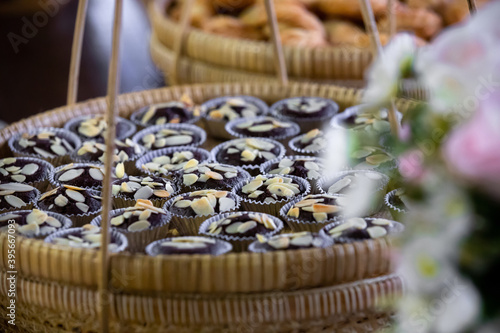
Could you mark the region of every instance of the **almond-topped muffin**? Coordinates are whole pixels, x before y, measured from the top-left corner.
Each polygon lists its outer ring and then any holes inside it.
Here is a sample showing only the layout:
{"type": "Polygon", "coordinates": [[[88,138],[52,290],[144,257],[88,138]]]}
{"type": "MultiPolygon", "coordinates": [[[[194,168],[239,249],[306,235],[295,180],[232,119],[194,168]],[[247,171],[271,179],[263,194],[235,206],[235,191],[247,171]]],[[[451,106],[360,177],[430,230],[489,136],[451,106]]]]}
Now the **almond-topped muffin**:
{"type": "Polygon", "coordinates": [[[264,137],[279,140],[291,137],[297,135],[300,131],[300,127],[295,123],[287,121],[281,121],[272,117],[256,117],[254,118],[246,118],[233,120],[227,123],[225,127],[227,132],[234,136],[239,138],[250,137],[264,137]]]}
{"type": "Polygon", "coordinates": [[[324,235],[333,239],[334,243],[346,243],[384,237],[402,232],[404,228],[403,225],[397,222],[381,218],[368,218],[355,217],[344,220],[342,220],[327,226],[321,231],[324,235]]]}
{"type": "Polygon", "coordinates": [[[160,207],[177,191],[177,186],[171,181],[162,177],[142,176],[128,176],[121,179],[115,180],[112,185],[113,201],[115,208],[124,208],[132,205],[135,201],[140,199],[151,200],[155,206],[160,207]]]}
{"type": "MultiPolygon", "coordinates": [[[[79,162],[97,162],[104,163],[106,147],[106,144],[93,141],[85,141],[82,145],[72,156],[72,160],[79,162]]],[[[143,147],[129,139],[124,140],[126,141],[115,140],[115,145],[114,158],[115,162],[125,162],[135,160],[139,155],[143,153],[144,149],[143,147]]]]}
{"type": "Polygon", "coordinates": [[[193,255],[197,254],[206,255],[219,255],[232,251],[232,246],[230,243],[223,241],[207,237],[193,236],[188,236],[186,237],[176,237],[159,240],[152,243],[146,247],[146,253],[151,256],[162,255],[177,255],[181,254],[186,255],[193,255]]]}
{"type": "Polygon", "coordinates": [[[326,149],[328,142],[323,131],[316,128],[311,130],[304,134],[294,138],[289,142],[289,146],[293,151],[301,154],[314,155],[318,154],[322,152],[326,149]]]}
{"type": "Polygon", "coordinates": [[[199,233],[205,235],[228,241],[232,244],[235,251],[241,251],[246,250],[247,246],[256,239],[257,234],[266,235],[270,236],[280,231],[283,227],[282,221],[271,215],[257,212],[242,211],[241,212],[221,214],[213,217],[205,221],[200,227],[199,233]]]}
{"type": "Polygon", "coordinates": [[[53,171],[53,166],[49,163],[41,159],[28,157],[10,157],[6,158],[0,159],[0,183],[15,182],[28,184],[40,189],[45,185],[44,191],[45,190],[49,176],[53,171]]]}
{"type": "Polygon", "coordinates": [[[322,179],[318,184],[320,190],[324,193],[345,195],[360,188],[361,186],[368,191],[372,192],[383,191],[389,180],[387,176],[379,172],[370,170],[353,170],[351,171],[342,172],[333,177],[322,179]]]}
{"type": "Polygon", "coordinates": [[[188,162],[194,160],[200,163],[211,160],[211,154],[204,149],[191,147],[181,147],[177,148],[168,148],[154,151],[146,154],[136,161],[136,168],[146,173],[152,175],[156,175],[167,176],[175,172],[183,169],[188,162]]]}
{"type": "Polygon", "coordinates": [[[297,122],[303,133],[322,126],[324,122],[332,118],[338,111],[339,107],[334,101],[328,99],[316,97],[295,97],[280,101],[271,106],[271,112],[276,118],[297,122]]]}
{"type": "Polygon", "coordinates": [[[213,215],[238,209],[239,205],[239,198],[234,194],[228,191],[212,190],[201,190],[183,194],[181,194],[165,203],[165,210],[169,211],[172,215],[172,220],[182,235],[196,235],[200,224],[210,216],[213,215]]]}
{"type": "MultiPolygon", "coordinates": [[[[102,237],[101,228],[89,224],[87,224],[79,228],[72,228],[60,231],[57,232],[45,238],[46,243],[76,248],[91,249],[99,249],[101,246],[102,237]]],[[[123,251],[127,248],[128,244],[127,238],[122,234],[112,230],[110,234],[110,242],[108,245],[108,251],[116,253],[123,251]]]]}
{"type": "MultiPolygon", "coordinates": [[[[102,184],[104,177],[104,167],[103,165],[88,163],[72,163],[55,168],[53,175],[51,177],[51,183],[53,187],[58,187],[64,184],[89,189],[98,189],[102,188],[102,184]]],[[[114,171],[113,178],[122,178],[126,176],[123,163],[118,163],[114,171]]]]}
{"type": "Polygon", "coordinates": [[[56,128],[40,128],[31,132],[19,134],[11,137],[9,140],[9,147],[16,156],[35,157],[43,159],[54,165],[59,165],[68,158],[69,154],[73,152],[81,143],[80,139],[74,134],[64,129],[56,128]]]}
{"type": "Polygon", "coordinates": [[[276,158],[281,158],[285,152],[283,145],[276,141],[262,138],[249,138],[247,139],[237,139],[228,141],[217,146],[212,150],[212,154],[217,162],[224,164],[239,166],[249,170],[250,171],[258,171],[260,164],[276,158]]]}
{"type": "Polygon", "coordinates": [[[204,130],[197,126],[189,124],[168,124],[164,125],[160,125],[149,127],[139,132],[133,137],[133,141],[137,142],[149,150],[156,150],[164,148],[184,146],[191,146],[193,147],[198,146],[204,143],[206,139],[206,134],[204,130]]]}
{"type": "Polygon", "coordinates": [[[334,221],[342,212],[343,208],[340,202],[340,198],[336,196],[324,194],[315,194],[313,195],[309,195],[290,203],[286,204],[280,211],[280,215],[289,225],[294,231],[309,231],[316,232],[320,230],[326,223],[334,221]]]}
{"type": "Polygon", "coordinates": [[[142,108],[132,114],[131,119],[134,123],[143,127],[166,124],[167,123],[194,123],[200,118],[201,114],[200,107],[194,104],[190,96],[184,94],[179,101],[172,101],[150,105],[142,108]]]}
{"type": "Polygon", "coordinates": [[[280,175],[291,175],[310,180],[320,179],[322,166],[318,158],[307,156],[285,156],[283,159],[279,160],[278,159],[267,162],[261,166],[261,172],[264,173],[280,175]]]}
{"type": "Polygon", "coordinates": [[[258,240],[253,242],[249,247],[249,252],[266,252],[282,250],[292,250],[301,249],[320,248],[325,247],[333,243],[318,233],[313,233],[306,231],[303,232],[285,234],[280,234],[269,237],[258,234],[257,236],[258,240]]]}
{"type": "Polygon", "coordinates": [[[373,146],[362,146],[356,150],[351,153],[351,164],[353,167],[353,169],[360,170],[370,170],[387,171],[392,169],[396,167],[396,162],[394,156],[382,148],[373,146]]]}
{"type": "Polygon", "coordinates": [[[247,118],[259,116],[265,114],[267,111],[267,105],[259,99],[248,96],[236,96],[232,97],[223,97],[214,99],[207,102],[202,105],[207,118],[210,118],[227,122],[239,118],[247,118]]]}
{"type": "Polygon", "coordinates": [[[9,211],[23,209],[27,209],[31,208],[36,201],[40,195],[40,192],[34,187],[30,185],[19,183],[0,183],[0,213],[8,212],[9,211]]]}
{"type": "Polygon", "coordinates": [[[59,187],[43,193],[37,203],[38,207],[43,210],[55,212],[72,217],[75,221],[75,223],[81,225],[91,221],[93,217],[99,213],[101,209],[101,201],[100,192],[93,190],[88,190],[83,188],[67,185],[63,185],[59,187]]]}
{"type": "MultiPolygon", "coordinates": [[[[148,200],[138,199],[133,206],[110,211],[110,224],[112,229],[123,233],[127,237],[129,245],[129,250],[134,251],[143,251],[146,245],[157,239],[167,237],[170,219],[170,214],[165,211],[161,208],[155,207],[151,201],[148,200]]],[[[90,224],[101,227],[102,223],[102,216],[97,216],[90,224]]]]}
{"type": "MultiPolygon", "coordinates": [[[[78,117],[67,122],[64,126],[64,128],[79,136],[84,141],[89,141],[91,140],[103,143],[105,141],[107,126],[105,115],[97,115],[91,116],[87,115],[85,116],[78,117]]],[[[133,135],[136,130],[136,126],[131,122],[125,119],[118,117],[115,125],[116,129],[116,139],[123,140],[133,135]]]]}
{"type": "Polygon", "coordinates": [[[72,221],[63,215],[51,212],[44,212],[37,209],[31,210],[21,210],[5,213],[0,216],[0,232],[7,232],[8,228],[13,228],[17,234],[28,238],[43,238],[57,231],[66,229],[72,227],[72,221]],[[13,224],[13,227],[8,225],[13,224]]]}
{"type": "Polygon", "coordinates": [[[178,172],[182,177],[182,185],[189,189],[219,189],[230,190],[243,179],[250,178],[250,174],[242,169],[238,167],[216,163],[203,163],[199,164],[198,161],[193,159],[184,165],[183,169],[178,172]]]}

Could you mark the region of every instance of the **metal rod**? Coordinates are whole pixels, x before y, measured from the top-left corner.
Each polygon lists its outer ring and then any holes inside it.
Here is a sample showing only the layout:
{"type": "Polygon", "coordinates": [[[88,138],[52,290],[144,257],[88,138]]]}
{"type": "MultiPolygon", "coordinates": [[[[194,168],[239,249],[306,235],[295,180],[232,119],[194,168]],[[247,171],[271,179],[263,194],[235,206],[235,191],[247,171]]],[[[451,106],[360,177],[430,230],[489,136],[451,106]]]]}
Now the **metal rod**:
{"type": "Polygon", "coordinates": [[[101,257],[101,271],[99,289],[99,303],[101,332],[105,333],[109,332],[110,296],[109,288],[110,272],[110,258],[108,248],[110,237],[109,213],[112,205],[111,196],[112,169],[114,160],[115,136],[116,136],[115,121],[117,114],[117,98],[119,87],[119,54],[122,16],[123,0],[115,0],[115,5],[113,29],[112,49],[110,65],[108,77],[107,98],[107,107],[106,117],[107,123],[106,144],[102,201],[102,221],[101,225],[102,235],[101,247],[100,251],[101,257]]]}
{"type": "Polygon", "coordinates": [[[469,11],[471,15],[472,15],[476,13],[477,9],[476,1],[474,0],[467,0],[469,11]]]}
{"type": "Polygon", "coordinates": [[[71,105],[76,103],[77,99],[79,82],[79,78],[81,59],[82,47],[85,24],[85,20],[87,9],[88,0],[79,0],[79,2],[76,20],[74,33],[72,45],[72,51],[69,75],[68,86],[67,101],[67,105],[71,105]]]}

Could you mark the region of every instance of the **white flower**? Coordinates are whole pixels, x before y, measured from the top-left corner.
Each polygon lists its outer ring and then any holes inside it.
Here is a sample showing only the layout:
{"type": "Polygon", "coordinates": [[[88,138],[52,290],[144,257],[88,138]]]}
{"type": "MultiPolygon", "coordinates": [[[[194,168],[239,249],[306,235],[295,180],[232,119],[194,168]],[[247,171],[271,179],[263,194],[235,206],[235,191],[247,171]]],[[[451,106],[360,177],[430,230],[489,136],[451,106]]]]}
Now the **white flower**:
{"type": "Polygon", "coordinates": [[[466,331],[478,318],[480,310],[481,298],[476,288],[471,282],[458,279],[454,283],[449,285],[449,290],[446,295],[447,299],[440,299],[441,303],[435,311],[436,318],[433,327],[433,331],[437,333],[453,333],[466,331]]]}
{"type": "Polygon", "coordinates": [[[325,134],[327,141],[327,149],[322,153],[322,157],[324,160],[324,172],[323,176],[331,176],[343,170],[347,167],[348,163],[349,150],[348,139],[348,130],[337,128],[339,129],[329,129],[325,134]]]}
{"type": "Polygon", "coordinates": [[[395,36],[375,61],[372,65],[368,73],[368,85],[362,101],[376,105],[386,105],[397,95],[399,82],[404,74],[411,68],[417,47],[414,39],[410,34],[402,33],[395,36]]]}

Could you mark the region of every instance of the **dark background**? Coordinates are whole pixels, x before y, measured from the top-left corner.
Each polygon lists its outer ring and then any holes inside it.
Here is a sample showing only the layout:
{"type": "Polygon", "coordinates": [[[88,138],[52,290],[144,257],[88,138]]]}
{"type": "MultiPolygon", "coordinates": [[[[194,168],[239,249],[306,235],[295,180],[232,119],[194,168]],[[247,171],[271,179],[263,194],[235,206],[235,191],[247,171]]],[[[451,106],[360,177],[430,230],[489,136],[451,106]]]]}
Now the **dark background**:
{"type": "MultiPolygon", "coordinates": [[[[77,0],[70,1],[65,5],[58,5],[69,0],[32,0],[44,3],[55,3],[58,11],[47,16],[47,10],[6,15],[0,11],[0,120],[10,123],[40,112],[64,105],[66,102],[72,40],[78,4],[77,0]],[[12,40],[17,41],[18,46],[13,46],[12,40]],[[29,30],[30,22],[35,29],[29,30]]],[[[149,48],[150,28],[144,3],[140,0],[124,0],[121,48],[121,69],[120,92],[127,92],[154,88],[164,85],[163,75],[155,66],[150,57],[149,48]]],[[[112,28],[114,0],[88,0],[88,6],[83,47],[78,100],[83,100],[106,95],[108,68],[111,49],[112,28]]]]}

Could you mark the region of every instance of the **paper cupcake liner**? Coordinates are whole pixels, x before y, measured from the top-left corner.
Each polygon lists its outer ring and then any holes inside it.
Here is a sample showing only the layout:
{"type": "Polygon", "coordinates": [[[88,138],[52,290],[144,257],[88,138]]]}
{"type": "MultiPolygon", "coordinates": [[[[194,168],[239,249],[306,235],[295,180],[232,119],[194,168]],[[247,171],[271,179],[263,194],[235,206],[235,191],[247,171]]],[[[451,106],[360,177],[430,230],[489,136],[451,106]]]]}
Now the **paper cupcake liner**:
{"type": "MultiPolygon", "coordinates": [[[[209,237],[229,242],[233,247],[233,252],[242,252],[246,251],[249,245],[257,239],[257,237],[243,237],[224,235],[214,235],[207,232],[207,230],[212,223],[219,220],[224,219],[234,214],[234,212],[222,213],[214,216],[206,220],[200,225],[199,232],[200,235],[209,236],[209,237]]],[[[272,236],[278,233],[282,230],[284,225],[282,221],[278,218],[271,215],[267,214],[273,221],[277,227],[276,229],[264,235],[268,236],[272,236]]],[[[237,213],[254,213],[254,211],[240,211],[237,213]]]]}
{"type": "MultiPolygon", "coordinates": [[[[115,227],[110,227],[115,231],[125,235],[128,241],[128,250],[135,252],[144,252],[145,247],[150,243],[156,240],[167,237],[171,215],[167,212],[167,213],[159,224],[154,226],[153,228],[144,230],[131,232],[126,229],[115,227]]],[[[125,212],[125,209],[116,209],[111,211],[110,212],[110,219],[125,212]]],[[[92,220],[90,224],[101,227],[102,215],[100,215],[92,220]]]]}
{"type": "MultiPolygon", "coordinates": [[[[356,115],[363,111],[364,108],[367,107],[367,104],[359,104],[361,105],[357,105],[350,107],[346,108],[343,112],[337,114],[331,119],[330,123],[330,127],[333,129],[349,129],[343,125],[343,122],[348,118],[354,115],[356,115]]],[[[403,116],[400,112],[396,110],[396,113],[397,119],[400,123],[401,121],[403,116]]]]}
{"type": "MultiPolygon", "coordinates": [[[[161,103],[156,103],[141,108],[133,113],[130,117],[130,121],[137,126],[137,129],[140,130],[153,126],[157,126],[156,125],[146,124],[142,123],[140,120],[143,116],[149,109],[150,106],[157,104],[163,104],[161,103]]],[[[181,124],[191,124],[196,125],[194,124],[199,123],[202,117],[201,116],[196,116],[189,120],[184,122],[179,123],[181,124]]],[[[172,124],[170,123],[165,123],[168,124],[172,124]]]]}
{"type": "Polygon", "coordinates": [[[288,217],[287,213],[292,206],[303,198],[298,198],[293,201],[289,202],[282,207],[279,213],[280,218],[282,218],[284,222],[288,225],[293,232],[299,232],[303,231],[318,232],[325,226],[338,220],[343,217],[341,215],[328,219],[322,222],[310,221],[294,218],[288,217]]]}
{"type": "Polygon", "coordinates": [[[391,202],[395,195],[398,189],[395,189],[386,194],[384,198],[384,202],[386,206],[387,206],[392,217],[397,221],[402,221],[407,212],[407,210],[399,208],[393,205],[391,202]]]}
{"type": "Polygon", "coordinates": [[[16,158],[26,162],[32,162],[39,165],[45,169],[45,173],[40,179],[30,182],[23,182],[23,184],[27,184],[37,188],[40,192],[44,192],[47,188],[49,184],[49,178],[53,175],[54,169],[53,165],[46,161],[40,158],[28,157],[18,157],[16,158]]]}
{"type": "MultiPolygon", "coordinates": [[[[217,156],[220,150],[228,144],[233,141],[242,140],[246,139],[235,139],[230,141],[227,141],[216,146],[211,150],[212,160],[222,164],[228,164],[217,160],[217,156]]],[[[257,139],[273,143],[279,148],[279,152],[276,158],[281,160],[285,156],[286,150],[284,146],[279,142],[271,139],[263,138],[255,138],[257,139]]],[[[251,174],[249,175],[255,176],[259,174],[260,170],[260,164],[251,164],[249,165],[238,165],[251,174]]]]}
{"type": "MultiPolygon", "coordinates": [[[[199,140],[190,144],[185,145],[171,146],[160,148],[161,149],[176,147],[197,147],[202,145],[206,140],[207,136],[205,131],[201,128],[197,126],[190,124],[184,124],[168,124],[151,126],[144,129],[140,131],[133,136],[132,141],[142,146],[144,144],[140,141],[145,135],[150,134],[154,134],[160,131],[165,129],[174,130],[188,130],[196,133],[199,138],[199,140]]],[[[150,149],[147,151],[153,151],[159,149],[150,149]]]]}
{"type": "MultiPolygon", "coordinates": [[[[353,239],[348,237],[340,237],[337,241],[331,238],[328,231],[333,228],[344,223],[344,219],[340,219],[335,222],[327,225],[320,230],[319,233],[323,238],[328,238],[332,240],[333,244],[341,244],[352,243],[370,240],[370,239],[361,240],[357,239],[353,239]]],[[[404,225],[396,221],[392,221],[392,225],[389,229],[390,233],[385,237],[394,237],[400,234],[405,230],[404,225]]],[[[366,220],[372,221],[378,218],[365,218],[366,220]]]]}
{"type": "Polygon", "coordinates": [[[183,173],[181,172],[177,172],[172,174],[173,178],[178,178],[181,189],[181,193],[210,189],[221,190],[231,191],[239,182],[252,177],[247,171],[240,167],[226,164],[221,164],[221,165],[230,167],[234,168],[238,170],[238,181],[233,187],[229,186],[225,186],[221,185],[217,186],[204,187],[195,185],[186,186],[182,183],[182,179],[183,173]]]}
{"type": "MultiPolygon", "coordinates": [[[[66,214],[65,216],[71,219],[72,220],[75,227],[80,227],[86,224],[89,224],[96,216],[100,215],[102,210],[102,206],[100,206],[100,207],[97,211],[84,213],[80,214],[66,214]]],[[[93,195],[101,197],[101,192],[97,190],[94,190],[88,189],[85,191],[87,191],[93,195]]],[[[43,209],[38,206],[38,199],[37,201],[33,207],[46,212],[51,212],[48,210],[43,209]]]]}
{"type": "Polygon", "coordinates": [[[68,141],[75,149],[71,152],[66,155],[62,156],[57,156],[50,158],[46,158],[39,155],[25,152],[19,150],[15,148],[14,143],[25,133],[19,133],[11,137],[8,142],[9,147],[15,157],[29,157],[41,159],[46,161],[54,166],[58,167],[57,166],[65,164],[70,161],[70,154],[77,150],[81,145],[81,141],[79,137],[67,130],[61,128],[48,127],[44,128],[37,128],[36,130],[32,130],[26,133],[30,135],[42,132],[47,131],[53,132],[60,135],[60,136],[68,141]]]}
{"type": "MultiPolygon", "coordinates": [[[[384,203],[384,197],[386,193],[386,189],[390,179],[387,175],[375,170],[348,170],[339,172],[333,176],[325,176],[321,178],[317,181],[316,188],[316,193],[321,194],[328,194],[327,191],[323,187],[324,184],[345,175],[353,173],[358,172],[368,171],[375,172],[383,176],[383,184],[377,188],[373,191],[372,204],[369,210],[366,215],[371,215],[379,212],[382,207],[384,203]]],[[[334,194],[343,197],[347,196],[344,194],[334,194]]]]}
{"type": "MultiPolygon", "coordinates": [[[[176,196],[167,201],[163,208],[164,210],[169,212],[172,216],[171,223],[171,229],[177,229],[180,236],[194,236],[198,235],[199,228],[204,221],[217,214],[208,215],[204,216],[195,216],[193,217],[180,215],[170,212],[169,208],[171,207],[174,201],[179,195],[176,196]]],[[[235,208],[225,212],[219,214],[234,212],[239,210],[240,206],[240,197],[229,191],[228,196],[235,200],[236,204],[235,208]]],[[[188,195],[191,193],[187,193],[188,195]]],[[[181,194],[184,196],[185,194],[181,194]]]]}
{"type": "Polygon", "coordinates": [[[34,187],[35,197],[32,201],[29,202],[25,205],[21,207],[14,207],[10,208],[0,209],[0,214],[20,210],[31,210],[34,208],[36,208],[36,202],[39,200],[41,193],[38,189],[34,187]]]}
{"type": "MultiPolygon", "coordinates": [[[[65,230],[72,227],[72,221],[68,218],[63,215],[57,213],[51,212],[44,212],[48,215],[56,219],[61,222],[62,226],[55,232],[65,230]]],[[[0,219],[4,216],[8,214],[23,213],[31,213],[33,209],[28,209],[30,210],[16,210],[0,214],[0,219]]],[[[50,231],[49,233],[41,233],[37,236],[32,238],[39,239],[43,239],[48,236],[50,235],[50,231]]],[[[26,237],[26,236],[18,234],[19,236],[26,237]]],[[[13,218],[14,221],[17,218],[13,218]]]]}
{"type": "MultiPolygon", "coordinates": [[[[225,128],[226,132],[230,134],[231,137],[236,138],[250,138],[256,136],[247,135],[236,132],[233,128],[240,124],[252,120],[257,121],[264,120],[271,117],[267,116],[258,116],[260,117],[244,118],[238,118],[233,120],[226,123],[225,128]]],[[[291,137],[297,136],[300,132],[300,127],[295,122],[289,121],[283,121],[288,123],[292,126],[286,129],[287,133],[283,135],[274,135],[276,136],[268,135],[264,137],[275,140],[285,145],[291,137]]]]}
{"type": "Polygon", "coordinates": [[[229,140],[235,138],[225,130],[225,126],[227,122],[224,120],[209,118],[207,110],[220,104],[231,98],[240,98],[244,100],[257,106],[263,112],[258,116],[264,116],[268,114],[269,108],[267,104],[262,100],[252,96],[240,95],[236,96],[228,96],[215,98],[208,101],[202,104],[201,107],[202,112],[204,115],[205,125],[207,130],[211,137],[219,139],[229,140]]]}
{"type": "MultiPolygon", "coordinates": [[[[215,247],[209,255],[216,256],[222,255],[232,251],[233,247],[231,243],[217,239],[215,239],[215,247]]],[[[156,247],[161,246],[161,243],[172,240],[174,238],[170,237],[171,238],[166,238],[157,240],[153,242],[146,246],[145,251],[147,255],[152,256],[162,255],[171,256],[178,256],[183,254],[166,254],[156,253],[155,250],[156,247]]],[[[192,254],[195,255],[201,255],[199,254],[192,254]]]]}
{"type": "MultiPolygon", "coordinates": [[[[48,179],[49,185],[50,186],[46,189],[48,190],[62,186],[64,184],[54,179],[55,175],[62,169],[68,165],[62,165],[56,168],[55,168],[48,179]]],[[[98,167],[102,167],[104,165],[93,162],[94,163],[73,163],[73,166],[77,168],[79,167],[92,166],[98,167]]],[[[93,190],[101,191],[102,187],[102,185],[100,186],[80,186],[81,188],[93,190]]],[[[113,174],[115,169],[113,166],[113,174]]],[[[126,178],[127,174],[125,174],[126,178]]]]}
{"type": "MultiPolygon", "coordinates": [[[[251,252],[258,253],[262,253],[271,252],[265,248],[263,243],[261,243],[257,240],[253,242],[248,246],[248,251],[251,252]]],[[[322,240],[322,242],[321,246],[314,248],[324,248],[333,245],[333,240],[329,237],[325,237],[325,236],[318,233],[319,237],[318,238],[322,240]]],[[[279,251],[292,251],[292,252],[296,250],[293,250],[287,249],[284,249],[280,250],[276,250],[272,252],[279,251]]],[[[280,234],[280,236],[289,236],[294,234],[292,233],[288,233],[284,234],[280,234]]],[[[304,250],[308,250],[306,249],[301,249],[304,250]]]]}
{"type": "MultiPolygon", "coordinates": [[[[96,139],[87,137],[86,137],[78,133],[77,128],[81,122],[99,115],[86,115],[84,116],[80,116],[72,119],[65,123],[63,128],[73,133],[79,137],[83,141],[88,141],[96,139]]],[[[122,133],[116,133],[116,139],[123,140],[132,136],[133,136],[137,129],[136,125],[131,121],[121,117],[116,117],[116,126],[119,123],[123,125],[124,129],[122,133]]]]}
{"type": "MultiPolygon", "coordinates": [[[[302,159],[307,158],[305,159],[309,159],[316,156],[296,155],[287,156],[282,157],[284,158],[278,159],[274,159],[266,162],[260,166],[260,172],[263,174],[268,174],[270,170],[268,170],[272,164],[278,163],[283,159],[287,158],[293,160],[302,159]]],[[[317,190],[317,183],[319,179],[319,178],[315,179],[311,179],[302,177],[299,177],[305,180],[310,184],[311,188],[311,193],[315,194],[318,193],[317,190]]],[[[323,168],[323,162],[321,158],[316,157],[316,161],[315,163],[319,164],[320,168],[323,168]]],[[[286,176],[288,175],[284,175],[282,176],[286,176]]],[[[297,177],[299,176],[294,176],[297,177]]]]}
{"type": "Polygon", "coordinates": [[[281,100],[273,104],[270,108],[270,114],[279,119],[284,120],[296,122],[300,127],[302,133],[306,133],[311,130],[317,128],[322,129],[325,123],[329,121],[334,115],[338,113],[339,109],[338,104],[334,101],[330,99],[317,97],[311,97],[318,100],[325,101],[332,106],[334,111],[332,115],[326,115],[318,117],[298,118],[283,115],[280,111],[281,106],[286,103],[291,99],[296,99],[294,98],[289,98],[281,100]]]}
{"type": "MultiPolygon", "coordinates": [[[[125,235],[119,232],[110,229],[110,237],[111,241],[119,246],[113,251],[109,250],[110,252],[115,253],[121,252],[128,248],[128,241],[125,235]]],[[[79,227],[77,228],[71,228],[54,233],[43,240],[47,243],[52,243],[55,238],[65,237],[65,236],[78,233],[83,229],[79,227]]],[[[71,248],[68,245],[67,248],[71,248]]]]}
{"type": "Polygon", "coordinates": [[[306,133],[291,139],[288,143],[288,146],[292,154],[296,154],[304,156],[318,156],[322,154],[322,153],[326,151],[326,148],[321,150],[313,151],[307,150],[297,147],[297,143],[306,135],[306,133]]]}
{"type": "Polygon", "coordinates": [[[153,176],[168,178],[173,180],[171,176],[175,172],[169,172],[169,174],[165,175],[158,172],[152,172],[148,170],[143,169],[142,165],[152,161],[154,158],[165,155],[170,155],[178,151],[190,151],[195,154],[199,154],[202,158],[199,162],[212,162],[212,156],[209,151],[201,148],[193,147],[172,147],[170,148],[165,148],[152,151],[148,152],[137,160],[135,164],[135,168],[141,171],[141,173],[153,176]]]}
{"type": "MultiPolygon", "coordinates": [[[[128,207],[135,206],[137,200],[133,198],[130,198],[120,194],[116,195],[112,195],[112,200],[114,209],[126,208],[128,207]]],[[[170,196],[166,198],[158,198],[156,199],[152,198],[146,199],[151,201],[151,202],[155,207],[162,208],[168,200],[169,201],[172,197],[174,197],[180,193],[180,187],[177,182],[171,181],[174,188],[174,192],[170,196]]]]}
{"type": "MultiPolygon", "coordinates": [[[[142,156],[143,156],[146,151],[143,146],[139,145],[141,150],[139,154],[131,156],[130,155],[128,160],[123,162],[126,174],[131,175],[138,175],[142,172],[136,168],[136,161],[142,156]]],[[[105,164],[99,160],[88,160],[81,157],[77,155],[78,148],[70,156],[70,161],[64,164],[70,163],[85,164],[87,163],[101,165],[105,164]]]]}
{"type": "Polygon", "coordinates": [[[238,191],[249,181],[255,177],[245,180],[243,180],[239,183],[233,189],[233,193],[240,198],[241,202],[241,206],[243,210],[250,211],[259,212],[267,214],[278,217],[281,208],[287,203],[291,201],[309,194],[311,189],[309,182],[301,178],[294,176],[282,176],[276,175],[264,174],[265,176],[272,177],[276,177],[276,176],[289,178],[293,179],[297,183],[299,183],[304,190],[299,194],[292,198],[284,198],[275,202],[267,203],[247,198],[238,194],[238,191]]]}

